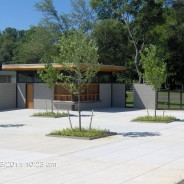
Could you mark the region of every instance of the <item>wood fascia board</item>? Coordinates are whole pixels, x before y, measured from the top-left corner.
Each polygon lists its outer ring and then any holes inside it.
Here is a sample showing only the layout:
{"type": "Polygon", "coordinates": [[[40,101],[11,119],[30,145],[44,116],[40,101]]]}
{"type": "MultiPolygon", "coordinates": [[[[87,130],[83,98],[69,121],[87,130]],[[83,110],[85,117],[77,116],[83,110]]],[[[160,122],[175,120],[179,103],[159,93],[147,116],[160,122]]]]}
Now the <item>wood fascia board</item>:
{"type": "MultiPolygon", "coordinates": [[[[40,70],[45,68],[45,65],[43,64],[31,64],[23,65],[19,64],[21,65],[2,65],[2,70],[13,71],[33,71],[40,70]]],[[[126,68],[122,66],[105,65],[100,65],[99,67],[99,71],[108,72],[117,72],[126,71],[126,68]]],[[[63,70],[64,68],[63,69],[62,65],[57,64],[53,64],[53,67],[59,70],[63,70]]],[[[85,68],[85,66],[82,66],[82,68],[85,68]]],[[[72,64],[71,67],[73,67],[72,64]]]]}

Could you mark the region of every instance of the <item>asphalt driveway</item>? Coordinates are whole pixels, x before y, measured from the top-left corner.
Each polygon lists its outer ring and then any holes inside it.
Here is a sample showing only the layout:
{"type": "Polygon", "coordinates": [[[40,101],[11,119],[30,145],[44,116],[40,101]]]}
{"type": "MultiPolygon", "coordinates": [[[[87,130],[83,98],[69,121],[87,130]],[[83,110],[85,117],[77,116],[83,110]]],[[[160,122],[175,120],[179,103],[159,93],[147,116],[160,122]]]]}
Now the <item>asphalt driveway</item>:
{"type": "MultiPolygon", "coordinates": [[[[118,132],[118,135],[91,141],[49,137],[44,136],[52,130],[64,128],[69,126],[68,118],[42,118],[30,117],[34,113],[40,110],[16,110],[0,112],[0,184],[4,183],[9,184],[103,184],[174,184],[178,181],[184,178],[184,111],[166,111],[166,115],[173,115],[182,120],[167,124],[143,123],[130,122],[135,117],[146,114],[146,110],[138,110],[114,109],[107,109],[99,110],[94,113],[93,127],[107,129],[118,132]]],[[[90,119],[90,112],[84,111],[82,119],[82,125],[88,128],[90,119]]],[[[72,120],[74,126],[77,126],[77,117],[73,115],[72,120]]],[[[158,112],[162,115],[162,110],[158,112]]],[[[70,113],[77,114],[75,111],[70,113]]]]}

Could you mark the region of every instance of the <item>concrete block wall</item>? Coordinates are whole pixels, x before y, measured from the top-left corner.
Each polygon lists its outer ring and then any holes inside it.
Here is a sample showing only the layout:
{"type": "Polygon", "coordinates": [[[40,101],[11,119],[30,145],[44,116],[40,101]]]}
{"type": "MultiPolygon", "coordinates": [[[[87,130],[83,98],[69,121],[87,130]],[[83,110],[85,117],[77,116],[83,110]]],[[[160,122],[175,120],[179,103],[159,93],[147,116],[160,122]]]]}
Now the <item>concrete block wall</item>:
{"type": "MultiPolygon", "coordinates": [[[[34,86],[34,97],[33,101],[34,105],[34,109],[44,109],[51,110],[52,108],[51,98],[52,99],[54,99],[54,90],[49,89],[46,84],[40,83],[35,83],[34,86]]],[[[59,109],[68,110],[74,110],[74,102],[59,102],[53,101],[53,109],[56,110],[59,108],[59,109]]]]}
{"type": "Polygon", "coordinates": [[[59,109],[64,110],[76,110],[74,109],[75,105],[75,102],[63,102],[59,101],[61,102],[57,101],[54,101],[54,109],[57,110],[59,109]]]}
{"type": "Polygon", "coordinates": [[[125,84],[112,84],[112,107],[116,107],[123,108],[125,107],[125,92],[126,94],[125,88],[125,84]]]}
{"type": "MultiPolygon", "coordinates": [[[[81,110],[90,110],[100,108],[109,108],[113,106],[114,107],[124,107],[125,105],[125,85],[123,84],[107,84],[103,83],[105,84],[99,84],[99,93],[100,97],[99,101],[93,102],[81,102],[81,110]],[[115,93],[111,93],[111,87],[114,92],[115,93]]],[[[46,109],[46,105],[48,109],[51,109],[51,101],[54,97],[54,91],[50,90],[45,84],[43,84],[37,83],[39,84],[34,84],[34,108],[37,109],[46,109]]],[[[54,109],[58,109],[58,106],[60,109],[69,110],[77,110],[78,108],[78,104],[74,102],[64,102],[58,103],[60,102],[54,102],[54,109]]]]}
{"type": "Polygon", "coordinates": [[[26,108],[26,84],[24,83],[17,83],[17,108],[26,108]]]}
{"type": "Polygon", "coordinates": [[[134,108],[143,109],[147,108],[150,109],[154,109],[155,107],[156,93],[152,88],[152,87],[145,84],[134,84],[133,88],[134,92],[134,108]]]}
{"type": "Polygon", "coordinates": [[[16,84],[8,83],[1,83],[0,86],[0,110],[12,109],[16,108],[16,84]]]}
{"type": "MultiPolygon", "coordinates": [[[[90,110],[100,108],[119,107],[124,107],[125,101],[125,86],[121,84],[111,84],[107,83],[109,84],[100,84],[99,87],[99,93],[100,97],[99,101],[93,102],[82,102],[81,105],[81,110],[90,110]]],[[[24,83],[13,84],[7,83],[9,84],[0,84],[0,109],[21,108],[26,108],[26,84],[24,83]]],[[[54,91],[48,88],[46,84],[40,83],[35,83],[34,86],[34,90],[33,94],[34,98],[33,101],[35,110],[36,109],[51,109],[52,105],[51,104],[51,99],[54,99],[54,91]]],[[[59,102],[54,102],[54,109],[58,109],[58,106],[62,109],[77,110],[77,103],[71,102],[65,102],[57,103],[59,102]]]]}
{"type": "Polygon", "coordinates": [[[51,107],[51,99],[55,98],[54,97],[54,91],[48,88],[46,84],[40,83],[35,83],[34,86],[34,97],[33,101],[34,105],[34,109],[45,109],[47,108],[48,110],[51,109],[52,105],[51,107]]]}
{"type": "Polygon", "coordinates": [[[111,105],[111,92],[112,94],[111,89],[111,84],[100,84],[99,88],[100,86],[100,93],[99,91],[100,97],[101,105],[100,109],[102,107],[111,107],[112,103],[111,105]]]}

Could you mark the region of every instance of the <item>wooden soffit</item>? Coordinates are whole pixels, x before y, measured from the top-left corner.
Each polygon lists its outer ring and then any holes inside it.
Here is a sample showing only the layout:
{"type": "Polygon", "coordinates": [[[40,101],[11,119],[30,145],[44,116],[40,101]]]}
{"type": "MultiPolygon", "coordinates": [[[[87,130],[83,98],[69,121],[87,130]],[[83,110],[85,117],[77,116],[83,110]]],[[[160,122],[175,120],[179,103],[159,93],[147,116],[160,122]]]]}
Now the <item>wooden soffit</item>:
{"type": "MultiPolygon", "coordinates": [[[[12,64],[8,65],[2,65],[2,70],[11,71],[32,71],[41,70],[45,68],[45,64],[15,64],[11,65],[12,64]]],[[[106,65],[100,65],[99,67],[99,71],[108,72],[119,72],[126,71],[126,68],[122,66],[106,65]]],[[[62,65],[57,64],[53,64],[53,67],[59,70],[64,70],[64,67],[63,69],[62,65]]],[[[85,69],[85,66],[82,66],[82,69],[85,69]]],[[[72,64],[71,67],[73,67],[72,64]]]]}

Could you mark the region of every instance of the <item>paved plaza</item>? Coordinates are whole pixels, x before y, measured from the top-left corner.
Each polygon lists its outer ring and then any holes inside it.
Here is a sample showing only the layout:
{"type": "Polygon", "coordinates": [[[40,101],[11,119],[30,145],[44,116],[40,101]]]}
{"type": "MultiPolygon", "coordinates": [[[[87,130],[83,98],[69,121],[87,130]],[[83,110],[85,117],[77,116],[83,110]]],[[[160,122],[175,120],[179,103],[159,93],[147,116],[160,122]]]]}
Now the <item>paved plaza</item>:
{"type": "MultiPolygon", "coordinates": [[[[67,117],[63,118],[48,118],[30,117],[35,112],[39,112],[39,110],[20,110],[4,111],[0,112],[0,184],[95,184],[174,184],[184,178],[184,111],[166,111],[165,114],[175,116],[181,120],[169,124],[143,123],[131,122],[132,119],[141,115],[146,115],[146,110],[117,109],[113,108],[94,111],[93,128],[109,129],[114,132],[118,132],[118,135],[90,141],[84,140],[50,137],[44,136],[51,131],[69,127],[69,122],[67,117]]],[[[90,120],[90,112],[84,111],[82,114],[82,125],[88,128],[90,120]]],[[[78,125],[76,116],[71,117],[74,126],[78,125]]],[[[72,114],[77,115],[77,112],[71,112],[72,114]]],[[[161,114],[164,112],[160,111],[157,113],[161,114]]],[[[149,112],[153,115],[153,110],[149,112]]]]}

